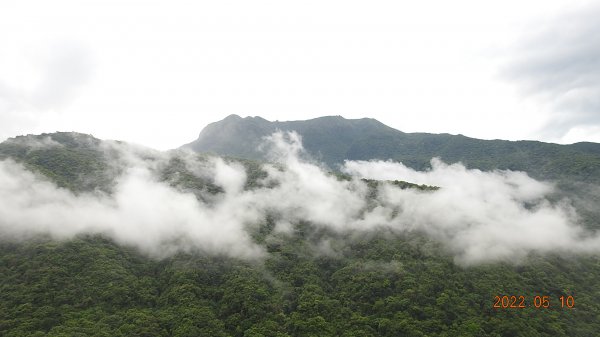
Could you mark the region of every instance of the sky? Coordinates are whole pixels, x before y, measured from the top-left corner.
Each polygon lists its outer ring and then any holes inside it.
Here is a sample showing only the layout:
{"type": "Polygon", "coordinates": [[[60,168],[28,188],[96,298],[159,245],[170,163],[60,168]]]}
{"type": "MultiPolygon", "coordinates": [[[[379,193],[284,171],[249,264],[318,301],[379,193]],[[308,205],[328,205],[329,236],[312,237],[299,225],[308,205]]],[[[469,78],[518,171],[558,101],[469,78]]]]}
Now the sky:
{"type": "Polygon", "coordinates": [[[105,139],[123,140],[165,150],[193,141],[204,126],[232,114],[263,117],[270,120],[297,120],[337,114],[349,118],[371,117],[402,131],[461,134],[482,139],[533,139],[563,143],[582,141],[600,142],[600,22],[599,2],[574,0],[518,1],[433,0],[417,1],[182,1],[125,0],[73,1],[4,0],[0,2],[0,140],[17,135],[59,131],[77,131],[105,139]]]}

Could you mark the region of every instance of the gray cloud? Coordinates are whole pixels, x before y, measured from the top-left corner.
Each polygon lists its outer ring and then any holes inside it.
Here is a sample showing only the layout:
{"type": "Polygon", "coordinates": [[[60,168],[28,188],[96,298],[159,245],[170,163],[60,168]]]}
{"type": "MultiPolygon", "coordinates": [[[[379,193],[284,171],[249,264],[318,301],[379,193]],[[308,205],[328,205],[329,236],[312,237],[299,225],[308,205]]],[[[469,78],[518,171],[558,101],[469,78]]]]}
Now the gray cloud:
{"type": "MultiPolygon", "coordinates": [[[[268,214],[275,222],[275,229],[270,240],[293,233],[294,226],[300,221],[307,221],[319,228],[342,234],[363,234],[375,230],[423,233],[443,243],[461,265],[495,261],[515,261],[532,253],[600,253],[599,235],[580,226],[578,216],[568,200],[553,202],[547,197],[555,190],[552,184],[537,181],[520,172],[503,171],[489,172],[470,170],[459,164],[447,165],[438,160],[432,160],[432,170],[421,172],[410,169],[400,163],[348,161],[343,169],[354,177],[349,180],[340,180],[316,165],[301,159],[303,150],[298,134],[278,132],[267,138],[276,164],[264,164],[265,177],[252,189],[244,189],[248,175],[241,165],[215,157],[204,160],[190,153],[174,152],[165,153],[115,142],[106,142],[102,145],[119,173],[111,196],[100,192],[76,194],[60,188],[9,160],[0,161],[0,232],[4,238],[21,239],[44,233],[59,239],[67,239],[82,233],[102,233],[123,244],[133,245],[152,256],[163,257],[179,251],[199,251],[255,259],[267,253],[250,238],[249,229],[265,222],[268,214]],[[174,156],[184,161],[189,171],[220,186],[225,192],[201,198],[191,192],[181,190],[159,179],[155,172],[174,156]],[[439,191],[402,190],[391,184],[384,184],[379,187],[373,200],[367,200],[370,191],[360,177],[396,179],[441,186],[439,191]]],[[[325,237],[322,242],[314,244],[315,253],[336,256],[345,248],[325,237]]]]}
{"type": "Polygon", "coordinates": [[[443,242],[455,254],[457,262],[467,264],[498,260],[515,261],[523,258],[532,252],[542,253],[557,252],[600,252],[600,236],[579,226],[579,218],[569,199],[551,203],[549,196],[556,190],[552,184],[534,180],[522,172],[504,171],[486,172],[468,169],[460,164],[448,165],[434,158],[431,170],[423,172],[415,171],[399,163],[389,162],[346,162],[345,171],[354,175],[382,179],[399,179],[413,181],[417,183],[441,186],[439,191],[426,193],[413,190],[401,190],[387,186],[380,190],[378,198],[385,213],[394,208],[397,214],[388,220],[390,228],[423,232],[443,242]]]}
{"type": "Polygon", "coordinates": [[[600,19],[600,5],[588,5],[576,11],[567,13],[548,23],[541,23],[542,27],[522,40],[512,52],[516,56],[512,56],[502,72],[504,78],[517,83],[526,95],[535,96],[552,106],[553,114],[542,130],[544,137],[559,138],[575,127],[600,126],[600,19]]]}

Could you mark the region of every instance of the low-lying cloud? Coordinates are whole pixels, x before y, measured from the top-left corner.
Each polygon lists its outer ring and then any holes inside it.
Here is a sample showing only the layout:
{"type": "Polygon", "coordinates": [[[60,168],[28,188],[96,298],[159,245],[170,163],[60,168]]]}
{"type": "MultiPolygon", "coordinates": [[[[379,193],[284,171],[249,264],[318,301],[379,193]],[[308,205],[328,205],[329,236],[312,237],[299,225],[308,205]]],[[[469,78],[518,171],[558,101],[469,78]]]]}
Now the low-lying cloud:
{"type": "MultiPolygon", "coordinates": [[[[422,172],[413,170],[399,163],[376,161],[347,161],[343,170],[353,177],[349,180],[341,180],[314,164],[301,159],[303,151],[300,137],[296,134],[278,132],[265,139],[276,163],[262,165],[265,175],[254,188],[246,189],[247,173],[241,164],[215,157],[203,161],[190,153],[164,153],[133,147],[120,143],[104,143],[104,151],[119,158],[112,161],[119,168],[112,194],[93,192],[76,194],[61,188],[10,160],[0,161],[0,232],[4,238],[21,239],[45,233],[60,240],[86,233],[107,235],[122,244],[133,245],[154,256],[163,257],[181,251],[198,251],[244,258],[259,258],[267,254],[262,246],[253,241],[249,230],[265,222],[268,216],[275,221],[275,235],[287,235],[298,221],[307,221],[315,226],[339,233],[362,232],[383,229],[399,232],[420,232],[442,242],[459,263],[467,264],[520,259],[531,253],[595,253],[600,252],[600,238],[578,224],[578,215],[568,200],[553,202],[547,197],[555,190],[551,184],[537,181],[520,172],[503,171],[487,172],[467,169],[461,164],[448,165],[436,159],[432,159],[432,169],[422,172]],[[184,191],[159,178],[158,167],[175,156],[184,161],[188,171],[219,186],[224,192],[202,198],[190,191],[184,191]],[[436,192],[400,188],[388,183],[380,184],[374,196],[362,177],[386,180],[398,179],[421,184],[441,186],[436,192]]],[[[335,255],[334,247],[323,241],[329,255],[335,255]]]]}
{"type": "Polygon", "coordinates": [[[134,245],[155,256],[165,256],[178,251],[207,250],[212,252],[254,257],[261,255],[261,249],[251,242],[246,232],[241,228],[244,220],[259,220],[249,215],[222,209],[232,205],[222,203],[213,208],[209,208],[198,201],[193,194],[180,192],[155,178],[147,168],[141,167],[130,168],[118,179],[114,193],[110,195],[84,194],[76,195],[49,182],[41,180],[33,174],[24,170],[22,166],[10,161],[2,161],[0,165],[0,197],[2,201],[0,207],[0,227],[4,237],[22,238],[41,233],[47,233],[58,239],[70,238],[81,233],[96,233],[108,235],[120,243],[134,245]]]}
{"type": "Polygon", "coordinates": [[[423,172],[415,171],[399,163],[387,162],[346,162],[345,171],[354,175],[380,179],[401,179],[423,184],[435,185],[442,187],[434,192],[425,193],[414,190],[400,190],[389,185],[380,190],[378,198],[381,204],[389,208],[397,207],[398,215],[388,224],[394,228],[406,228],[422,231],[443,242],[454,252],[459,261],[469,263],[497,260],[512,260],[522,258],[531,252],[543,253],[554,252],[600,252],[600,240],[597,234],[593,234],[578,225],[578,215],[568,199],[555,202],[548,201],[550,194],[554,192],[554,186],[549,183],[536,181],[523,172],[503,171],[486,172],[466,168],[461,164],[448,165],[433,158],[431,170],[423,172]]]}

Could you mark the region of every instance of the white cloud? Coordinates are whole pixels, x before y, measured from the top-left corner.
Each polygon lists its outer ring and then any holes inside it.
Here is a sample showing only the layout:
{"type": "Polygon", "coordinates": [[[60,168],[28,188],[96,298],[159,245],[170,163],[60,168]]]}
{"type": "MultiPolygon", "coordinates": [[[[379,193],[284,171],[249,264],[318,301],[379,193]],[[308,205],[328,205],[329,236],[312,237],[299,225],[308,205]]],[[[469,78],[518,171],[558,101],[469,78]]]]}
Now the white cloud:
{"type": "Polygon", "coordinates": [[[26,238],[39,233],[47,233],[58,239],[67,239],[81,233],[100,233],[113,238],[119,243],[133,245],[154,256],[163,257],[178,251],[205,251],[249,258],[255,258],[263,254],[262,249],[252,243],[248,235],[243,229],[246,221],[258,221],[251,210],[235,212],[236,203],[225,200],[214,208],[199,202],[193,194],[181,192],[157,180],[147,167],[139,166],[129,168],[118,179],[113,195],[93,194],[74,195],[71,191],[58,188],[53,184],[43,180],[11,161],[1,161],[0,166],[0,201],[0,228],[5,238],[26,238]]]}
{"type": "Polygon", "coordinates": [[[600,238],[597,233],[590,233],[578,224],[578,216],[568,200],[550,203],[549,198],[554,189],[551,184],[534,180],[522,172],[505,171],[485,172],[467,169],[461,164],[447,165],[433,158],[431,171],[417,172],[399,163],[387,162],[346,162],[345,169],[348,173],[371,178],[405,180],[442,187],[439,191],[425,193],[413,190],[400,190],[390,186],[383,188],[378,198],[383,204],[397,209],[398,214],[389,224],[393,227],[422,231],[446,243],[460,263],[475,263],[497,260],[513,261],[524,257],[531,252],[543,253],[552,252],[584,252],[592,247],[595,252],[600,251],[600,238]]]}
{"type": "MultiPolygon", "coordinates": [[[[600,253],[600,235],[581,226],[577,214],[568,200],[552,201],[553,185],[532,179],[522,172],[469,170],[460,164],[447,165],[436,159],[432,160],[432,169],[424,172],[415,171],[399,163],[385,162],[346,162],[344,169],[354,177],[350,180],[339,180],[316,165],[301,159],[302,147],[298,134],[278,132],[267,139],[279,164],[266,164],[262,167],[268,175],[254,188],[244,191],[247,175],[242,166],[216,157],[201,161],[186,152],[163,153],[122,143],[106,142],[103,147],[120,172],[111,195],[95,192],[76,195],[37,176],[10,160],[0,161],[0,231],[4,238],[24,238],[46,232],[57,238],[69,238],[82,233],[102,233],[123,244],[133,245],[152,255],[160,257],[179,251],[202,251],[245,258],[259,258],[265,254],[263,248],[252,241],[248,230],[265,222],[268,214],[276,221],[275,235],[290,235],[298,221],[307,221],[318,227],[341,233],[366,233],[375,229],[385,229],[401,233],[417,231],[443,243],[458,263],[467,264],[500,261],[518,261],[531,253],[600,253]],[[157,178],[157,172],[174,156],[178,156],[194,174],[222,187],[224,192],[205,198],[175,188],[157,178]],[[366,200],[369,190],[360,177],[383,179],[399,179],[442,187],[436,191],[403,190],[387,182],[379,187],[374,200],[366,200]]],[[[316,243],[317,253],[338,254],[331,242],[316,243]]]]}

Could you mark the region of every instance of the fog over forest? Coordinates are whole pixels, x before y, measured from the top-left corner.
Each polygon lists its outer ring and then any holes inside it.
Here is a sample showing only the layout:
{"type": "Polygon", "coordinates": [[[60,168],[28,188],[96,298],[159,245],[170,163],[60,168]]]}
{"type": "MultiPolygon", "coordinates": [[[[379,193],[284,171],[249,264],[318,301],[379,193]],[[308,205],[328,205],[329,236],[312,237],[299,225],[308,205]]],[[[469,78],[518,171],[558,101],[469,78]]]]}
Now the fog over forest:
{"type": "MultiPolygon", "coordinates": [[[[360,233],[376,230],[388,230],[396,232],[421,232],[442,243],[458,264],[468,265],[496,261],[518,261],[531,253],[563,252],[589,254],[600,253],[600,235],[580,225],[578,215],[570,199],[552,197],[557,188],[550,182],[538,181],[521,172],[505,171],[486,172],[467,168],[460,163],[449,165],[436,158],[431,160],[431,170],[416,171],[400,163],[388,161],[346,161],[342,169],[351,179],[340,179],[309,158],[303,150],[301,137],[295,132],[277,132],[266,138],[262,147],[273,161],[261,165],[265,175],[254,188],[245,188],[247,173],[243,165],[232,160],[215,157],[204,160],[188,151],[162,152],[118,142],[105,141],[99,146],[111,159],[110,164],[115,174],[112,192],[93,191],[78,193],[57,186],[45,177],[9,159],[0,162],[0,229],[3,237],[20,240],[45,233],[56,239],[68,239],[80,234],[103,234],[122,244],[134,246],[153,257],[164,258],[178,252],[206,252],[253,260],[261,259],[267,251],[252,239],[248,231],[269,219],[275,221],[274,234],[281,235],[293,232],[295,224],[304,221],[336,233],[360,233]],[[157,173],[173,157],[182,158],[188,170],[200,179],[207,179],[222,188],[223,193],[201,192],[201,197],[160,180],[157,173]],[[440,187],[436,190],[403,189],[391,183],[379,184],[374,195],[362,178],[403,181],[440,187]]],[[[64,146],[49,139],[33,142],[28,146],[41,147],[64,146]]]]}

